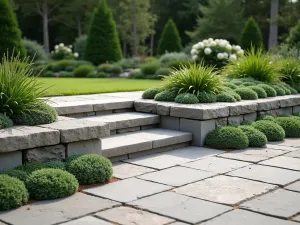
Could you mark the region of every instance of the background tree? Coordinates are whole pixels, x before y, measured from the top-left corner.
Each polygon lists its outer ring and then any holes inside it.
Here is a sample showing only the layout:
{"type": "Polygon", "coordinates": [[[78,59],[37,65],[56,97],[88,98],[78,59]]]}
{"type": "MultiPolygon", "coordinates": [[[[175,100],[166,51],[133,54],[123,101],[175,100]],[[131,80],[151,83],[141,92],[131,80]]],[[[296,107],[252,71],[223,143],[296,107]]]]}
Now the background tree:
{"type": "Polygon", "coordinates": [[[250,47],[259,48],[263,47],[263,40],[262,33],[259,26],[253,17],[250,17],[246,23],[244,28],[242,32],[240,43],[243,49],[249,50],[252,48],[250,47]]]}
{"type": "Polygon", "coordinates": [[[160,54],[161,55],[167,52],[180,52],[182,48],[181,39],[177,28],[176,25],[172,19],[169,19],[162,33],[160,40],[159,39],[158,54],[160,54]]]}
{"type": "Polygon", "coordinates": [[[84,55],[84,59],[92,62],[96,65],[107,62],[107,61],[111,61],[115,62],[121,60],[122,56],[121,48],[115,23],[112,14],[111,10],[107,7],[106,0],[101,0],[99,6],[94,11],[89,31],[84,55]]]}
{"type": "Polygon", "coordinates": [[[279,7],[279,0],[269,0],[271,1],[270,14],[270,18],[269,43],[269,49],[274,47],[277,45],[278,41],[278,25],[279,7]]]}
{"type": "Polygon", "coordinates": [[[11,54],[13,51],[13,49],[16,53],[20,53],[21,58],[22,57],[26,56],[26,52],[23,44],[21,40],[21,30],[19,29],[17,19],[12,7],[8,0],[0,0],[0,35],[1,33],[0,40],[0,52],[1,58],[7,51],[11,54]]]}
{"type": "Polygon", "coordinates": [[[290,33],[287,39],[287,42],[291,48],[292,47],[294,46],[299,49],[300,49],[300,20],[299,20],[295,27],[293,27],[290,31],[290,33]]]}

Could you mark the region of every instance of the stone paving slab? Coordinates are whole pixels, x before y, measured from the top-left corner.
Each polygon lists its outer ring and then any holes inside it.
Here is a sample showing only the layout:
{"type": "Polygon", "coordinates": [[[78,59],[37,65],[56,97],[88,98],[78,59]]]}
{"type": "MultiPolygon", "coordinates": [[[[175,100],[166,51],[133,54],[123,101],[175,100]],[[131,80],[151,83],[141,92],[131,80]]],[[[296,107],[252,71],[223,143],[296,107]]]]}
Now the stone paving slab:
{"type": "Polygon", "coordinates": [[[139,208],[145,209],[156,213],[190,223],[194,224],[214,217],[224,213],[231,210],[233,208],[226,206],[222,205],[201,200],[192,198],[172,192],[166,192],[145,198],[129,203],[129,204],[139,208]]]}
{"type": "Polygon", "coordinates": [[[171,186],[173,186],[178,187],[210,177],[214,176],[217,174],[210,172],[197,170],[184,167],[173,167],[167,169],[151,173],[146,174],[138,177],[140,179],[146,180],[171,186]]]}
{"type": "Polygon", "coordinates": [[[127,207],[118,207],[116,208],[115,208],[100,212],[96,214],[94,214],[98,217],[103,218],[110,221],[115,222],[119,224],[126,225],[162,225],[169,224],[175,220],[168,218],[151,213],[127,207]]]}
{"type": "MultiPolygon", "coordinates": [[[[269,149],[282,150],[287,151],[291,152],[289,151],[295,151],[300,149],[296,147],[292,147],[283,145],[269,144],[268,144],[265,146],[269,149]]],[[[270,143],[272,143],[271,141],[270,143]]]]}
{"type": "Polygon", "coordinates": [[[220,174],[229,172],[245,166],[250,165],[250,163],[246,162],[236,161],[238,160],[232,160],[224,158],[214,157],[207,157],[209,158],[202,159],[185,164],[181,165],[187,167],[201,170],[205,171],[209,171],[211,172],[220,174]]]}
{"type": "Polygon", "coordinates": [[[88,112],[93,112],[93,103],[97,101],[91,101],[87,102],[83,100],[84,101],[80,101],[62,102],[56,102],[50,103],[51,106],[55,108],[58,114],[59,115],[63,115],[88,112]]]}
{"type": "Polygon", "coordinates": [[[296,151],[291,152],[283,156],[285,156],[295,158],[300,158],[300,150],[296,150],[296,151]]]}
{"type": "Polygon", "coordinates": [[[298,148],[300,147],[300,143],[298,138],[285,138],[283,141],[279,142],[270,142],[270,144],[280,145],[287,146],[291,147],[298,148]]]}
{"type": "Polygon", "coordinates": [[[256,163],[265,160],[287,153],[287,151],[281,150],[276,150],[264,148],[250,148],[243,150],[239,150],[233,151],[219,155],[219,157],[227,158],[230,159],[234,159],[242,161],[251,162],[256,163]]]}
{"type": "Polygon", "coordinates": [[[263,182],[268,183],[279,185],[285,185],[293,182],[299,179],[300,179],[300,172],[293,171],[289,170],[266,166],[256,165],[251,165],[234,171],[233,172],[227,173],[227,175],[239,177],[263,182]]]}
{"type": "Polygon", "coordinates": [[[244,179],[235,177],[221,176],[210,178],[194,183],[175,189],[173,190],[177,193],[209,201],[231,205],[236,205],[243,201],[244,201],[258,195],[263,194],[271,190],[276,188],[278,186],[263,183],[244,179]]]}
{"type": "Polygon", "coordinates": [[[266,216],[259,214],[242,210],[235,210],[228,213],[222,215],[207,222],[203,223],[203,225],[260,225],[258,224],[265,225],[297,225],[297,223],[289,221],[279,219],[272,217],[266,216]]]}
{"type": "Polygon", "coordinates": [[[209,149],[200,147],[195,147],[189,146],[191,147],[187,147],[161,153],[149,155],[138,158],[126,160],[125,161],[133,164],[147,167],[157,169],[163,169],[171,167],[182,164],[202,158],[219,154],[224,153],[224,151],[216,150],[209,149]]]}
{"type": "Polygon", "coordinates": [[[294,191],[300,192],[300,181],[296,182],[284,188],[286,189],[294,191]]]}
{"type": "Polygon", "coordinates": [[[112,201],[95,197],[80,193],[76,193],[76,194],[70,197],[62,199],[57,200],[45,201],[36,202],[11,211],[3,212],[0,213],[0,220],[15,225],[50,225],[63,222],[89,214],[93,213],[119,205],[119,203],[112,201]]]}
{"type": "Polygon", "coordinates": [[[300,171],[300,159],[298,158],[293,158],[284,156],[280,156],[278,157],[261,162],[260,164],[266,165],[283,168],[300,171]]]}
{"type": "Polygon", "coordinates": [[[99,187],[88,189],[87,188],[84,192],[89,194],[114,200],[120,202],[129,202],[147,196],[171,189],[171,187],[164,185],[155,183],[134,178],[130,178],[128,179],[122,180],[99,187]]]}
{"type": "Polygon", "coordinates": [[[300,211],[300,193],[284,190],[277,190],[275,191],[267,194],[254,199],[247,202],[241,205],[241,208],[247,209],[253,211],[265,214],[283,218],[287,219],[299,213],[300,211]]]}
{"type": "Polygon", "coordinates": [[[176,222],[171,224],[169,225],[188,225],[188,224],[180,222],[176,222]]]}
{"type": "Polygon", "coordinates": [[[126,163],[117,163],[113,165],[113,177],[119,178],[120,179],[124,179],[132,177],[141,175],[146,173],[155,172],[156,170],[144,167],[126,163]]]}
{"type": "Polygon", "coordinates": [[[100,219],[96,218],[92,216],[86,216],[88,217],[84,217],[79,219],[73,220],[69,222],[61,224],[62,225],[113,225],[113,224],[100,219]]]}

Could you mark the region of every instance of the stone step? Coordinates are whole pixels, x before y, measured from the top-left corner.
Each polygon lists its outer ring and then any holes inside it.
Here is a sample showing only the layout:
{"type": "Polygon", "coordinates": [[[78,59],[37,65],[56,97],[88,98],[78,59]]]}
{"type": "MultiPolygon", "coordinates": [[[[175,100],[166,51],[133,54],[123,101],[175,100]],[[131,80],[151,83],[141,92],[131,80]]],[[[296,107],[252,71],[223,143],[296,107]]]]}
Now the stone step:
{"type": "Polygon", "coordinates": [[[153,125],[157,126],[160,122],[160,116],[158,115],[144,113],[134,112],[127,112],[123,113],[118,113],[107,115],[103,115],[88,117],[81,118],[81,120],[86,120],[96,122],[108,123],[110,128],[111,134],[132,132],[133,131],[144,130],[153,125]]]}
{"type": "Polygon", "coordinates": [[[130,158],[135,153],[146,151],[163,151],[171,149],[175,149],[177,147],[181,147],[184,143],[186,147],[192,139],[192,134],[186,132],[176,131],[164,129],[148,129],[150,130],[145,130],[123,134],[119,134],[104,138],[102,138],[102,152],[103,156],[110,158],[117,157],[124,159],[130,158]]]}

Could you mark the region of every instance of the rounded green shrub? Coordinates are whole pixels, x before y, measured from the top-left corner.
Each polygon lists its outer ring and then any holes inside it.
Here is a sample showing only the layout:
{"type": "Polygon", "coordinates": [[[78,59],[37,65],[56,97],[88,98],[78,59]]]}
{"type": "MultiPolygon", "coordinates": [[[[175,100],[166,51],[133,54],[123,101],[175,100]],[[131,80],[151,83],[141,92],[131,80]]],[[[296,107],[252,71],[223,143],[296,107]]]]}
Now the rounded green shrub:
{"type": "Polygon", "coordinates": [[[157,70],[160,68],[160,64],[157,62],[156,61],[152,62],[146,63],[141,66],[141,72],[145,75],[155,75],[157,70]]]}
{"type": "Polygon", "coordinates": [[[98,77],[97,73],[93,72],[89,74],[88,73],[87,78],[98,78],[98,77]]]}
{"type": "Polygon", "coordinates": [[[67,197],[74,194],[78,189],[79,185],[74,175],[70,174],[69,172],[58,169],[42,169],[37,171],[36,171],[31,174],[26,181],[26,186],[32,199],[40,200],[44,200],[62,198],[67,197]]]}
{"type": "Polygon", "coordinates": [[[195,104],[199,103],[199,101],[196,95],[188,93],[181,93],[183,94],[179,94],[175,99],[176,104],[177,103],[186,104],[195,104]]]}
{"type": "Polygon", "coordinates": [[[223,93],[219,94],[215,97],[217,97],[217,102],[236,102],[236,99],[229,93],[223,93]]]}
{"type": "Polygon", "coordinates": [[[25,182],[28,177],[28,174],[26,172],[19,170],[11,170],[4,173],[4,174],[8,175],[8,176],[16,178],[24,182],[25,182]]]}
{"type": "Polygon", "coordinates": [[[240,95],[233,91],[229,92],[228,93],[234,97],[236,101],[241,101],[242,100],[240,95]]]}
{"type": "Polygon", "coordinates": [[[235,84],[230,82],[226,82],[225,85],[227,87],[232,88],[230,89],[235,89],[239,87],[235,84]]]}
{"type": "Polygon", "coordinates": [[[157,94],[165,90],[162,88],[152,88],[147,90],[143,93],[142,98],[145,99],[154,99],[157,94]]]}
{"type": "Polygon", "coordinates": [[[256,84],[252,82],[245,82],[241,85],[248,87],[249,86],[254,86],[256,84]]]}
{"type": "Polygon", "coordinates": [[[36,61],[41,60],[46,61],[48,60],[48,56],[44,49],[44,47],[35,41],[30,40],[26,39],[23,39],[22,41],[27,53],[27,55],[30,59],[31,60],[36,61]]]}
{"type": "Polygon", "coordinates": [[[97,78],[108,78],[109,76],[109,75],[103,72],[98,72],[97,74],[97,78]]]}
{"type": "Polygon", "coordinates": [[[35,108],[26,112],[13,116],[13,120],[16,124],[23,125],[36,126],[34,125],[48,124],[57,121],[58,116],[56,110],[52,107],[46,104],[42,103],[40,104],[35,106],[35,108]]]}
{"type": "Polygon", "coordinates": [[[76,177],[80,184],[88,184],[103,183],[109,181],[113,173],[112,165],[110,161],[104,157],[99,155],[89,154],[91,155],[83,155],[74,159],[69,163],[68,167],[68,171],[74,175],[76,177]]]}
{"type": "Polygon", "coordinates": [[[269,85],[265,84],[259,84],[256,86],[263,88],[265,91],[267,95],[267,97],[275,97],[277,96],[276,91],[274,88],[269,85]]]}
{"type": "Polygon", "coordinates": [[[286,89],[287,87],[291,92],[291,94],[296,94],[299,92],[297,90],[288,85],[286,85],[286,89]]]}
{"type": "Polygon", "coordinates": [[[248,147],[249,145],[249,141],[246,135],[241,129],[235,127],[227,126],[223,126],[225,127],[220,127],[208,134],[205,140],[205,144],[208,146],[218,149],[244,149],[248,147]]]}
{"type": "Polygon", "coordinates": [[[123,71],[122,67],[118,65],[115,64],[113,65],[108,69],[108,73],[115,74],[121,74],[123,71]]]}
{"type": "Polygon", "coordinates": [[[278,96],[284,96],[285,94],[285,90],[280,87],[280,86],[275,85],[271,86],[275,89],[277,97],[278,96]]]}
{"type": "Polygon", "coordinates": [[[259,99],[260,98],[267,98],[267,94],[265,90],[263,88],[256,86],[251,86],[247,87],[249,88],[257,93],[259,99]]]}
{"type": "Polygon", "coordinates": [[[74,66],[68,66],[64,69],[68,72],[72,72],[77,68],[74,66]]]}
{"type": "Polygon", "coordinates": [[[181,61],[190,60],[190,57],[186,54],[183,52],[170,52],[166,53],[159,58],[159,61],[160,63],[163,67],[168,66],[169,62],[174,61],[179,61],[177,60],[181,61]]]}
{"type": "Polygon", "coordinates": [[[50,64],[48,69],[50,69],[54,72],[66,71],[66,68],[70,66],[76,66],[76,63],[78,63],[74,60],[69,60],[65,59],[63,60],[53,62],[55,63],[50,64]]]}
{"type": "Polygon", "coordinates": [[[213,103],[217,101],[217,98],[215,94],[207,92],[200,92],[197,96],[197,97],[199,101],[199,103],[213,103]]]}
{"type": "Polygon", "coordinates": [[[42,169],[49,168],[56,169],[65,170],[65,165],[64,163],[59,161],[54,161],[56,162],[39,163],[39,162],[26,163],[16,168],[16,170],[20,170],[26,172],[28,174],[30,174],[35,171],[42,169]]]}
{"type": "Polygon", "coordinates": [[[241,87],[243,88],[238,88],[234,90],[236,93],[240,95],[241,99],[246,100],[254,100],[258,99],[258,96],[256,92],[249,88],[243,87],[245,88],[241,87]]]}
{"type": "Polygon", "coordinates": [[[164,76],[170,75],[171,71],[171,69],[167,68],[160,68],[156,71],[156,75],[166,75],[164,76]]]}
{"type": "Polygon", "coordinates": [[[275,122],[281,126],[284,130],[286,135],[286,137],[295,138],[299,138],[300,136],[300,120],[293,117],[279,117],[275,119],[275,122]]]}
{"type": "Polygon", "coordinates": [[[74,45],[74,52],[77,52],[79,55],[79,59],[83,59],[85,47],[86,47],[87,37],[87,35],[82,35],[77,38],[76,39],[73,45],[74,45]]]}
{"type": "Polygon", "coordinates": [[[282,88],[285,92],[285,95],[291,95],[291,90],[289,90],[286,86],[282,84],[278,84],[278,86],[282,88]]]}
{"type": "Polygon", "coordinates": [[[272,116],[266,115],[268,116],[265,116],[261,119],[263,120],[267,120],[275,122],[275,118],[272,116]]]}
{"type": "Polygon", "coordinates": [[[54,77],[55,76],[53,72],[51,71],[46,71],[42,73],[41,76],[44,77],[54,77]]]}
{"type": "Polygon", "coordinates": [[[16,178],[8,176],[9,175],[0,175],[0,211],[2,211],[20,207],[28,202],[28,193],[26,188],[23,182],[16,178]]]}
{"type": "Polygon", "coordinates": [[[239,86],[243,84],[243,82],[239,79],[234,79],[230,81],[232,82],[231,83],[237,86],[239,86]]]}
{"type": "Polygon", "coordinates": [[[279,125],[274,122],[266,120],[259,120],[252,124],[253,127],[265,134],[269,142],[270,141],[282,141],[285,137],[285,132],[283,128],[279,125]]]}
{"type": "Polygon", "coordinates": [[[166,90],[164,91],[163,91],[159,93],[155,96],[154,100],[158,101],[173,102],[174,102],[177,95],[178,94],[174,91],[166,90]]]}
{"type": "Polygon", "coordinates": [[[109,72],[112,66],[112,64],[106,63],[99,65],[97,69],[98,72],[110,73],[109,72]]]}
{"type": "Polygon", "coordinates": [[[94,66],[90,65],[82,65],[78,67],[73,71],[74,78],[75,77],[87,77],[87,75],[93,72],[94,72],[95,68],[94,66]]]}
{"type": "Polygon", "coordinates": [[[59,77],[64,78],[72,78],[73,77],[73,73],[71,72],[64,72],[60,74],[59,77]]]}
{"type": "Polygon", "coordinates": [[[249,142],[249,147],[264,147],[267,143],[267,138],[265,134],[251,126],[243,125],[238,127],[247,135],[249,142]]]}
{"type": "Polygon", "coordinates": [[[0,129],[2,129],[10,127],[13,125],[13,121],[7,116],[4,114],[0,113],[0,129]]]}

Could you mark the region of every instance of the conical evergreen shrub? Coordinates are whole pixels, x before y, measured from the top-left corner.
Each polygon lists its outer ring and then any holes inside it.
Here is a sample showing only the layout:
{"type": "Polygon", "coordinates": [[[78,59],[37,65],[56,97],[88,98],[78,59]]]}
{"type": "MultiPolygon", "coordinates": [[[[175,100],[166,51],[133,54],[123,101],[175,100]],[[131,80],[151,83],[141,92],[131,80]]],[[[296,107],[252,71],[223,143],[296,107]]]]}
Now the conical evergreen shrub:
{"type": "Polygon", "coordinates": [[[158,52],[159,55],[165,54],[167,52],[180,52],[182,48],[181,39],[177,28],[175,23],[174,23],[172,19],[169,19],[164,28],[163,33],[162,31],[161,37],[159,41],[158,52]]]}
{"type": "Polygon", "coordinates": [[[250,50],[252,46],[257,49],[259,48],[263,48],[263,38],[261,30],[259,26],[253,17],[250,17],[246,23],[244,28],[242,32],[240,43],[243,49],[250,50]]]}
{"type": "Polygon", "coordinates": [[[8,0],[0,0],[0,57],[2,57],[7,52],[11,54],[14,50],[14,53],[20,54],[20,57],[25,57],[26,55],[26,51],[22,42],[21,35],[21,30],[19,29],[17,19],[12,7],[8,0]]]}
{"type": "Polygon", "coordinates": [[[84,54],[84,59],[92,62],[96,65],[107,62],[107,61],[111,62],[115,62],[121,60],[122,54],[119,40],[115,22],[114,22],[111,10],[107,6],[106,0],[101,0],[98,7],[95,10],[92,18],[87,41],[84,54]]]}

